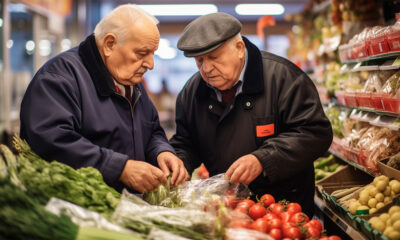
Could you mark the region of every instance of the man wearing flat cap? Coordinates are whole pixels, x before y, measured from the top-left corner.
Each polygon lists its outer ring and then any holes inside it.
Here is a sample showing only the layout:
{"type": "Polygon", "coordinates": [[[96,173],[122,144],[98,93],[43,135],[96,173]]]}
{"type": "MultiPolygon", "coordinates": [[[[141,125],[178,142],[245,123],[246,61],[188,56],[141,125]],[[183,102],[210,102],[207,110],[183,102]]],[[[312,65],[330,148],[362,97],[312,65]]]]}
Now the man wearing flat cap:
{"type": "Polygon", "coordinates": [[[240,34],[241,24],[236,18],[224,13],[215,13],[198,17],[186,27],[178,42],[178,47],[188,57],[194,57],[199,71],[192,76],[177,97],[176,108],[176,133],[170,141],[177,154],[183,161],[190,172],[203,162],[211,175],[222,173],[233,183],[248,183],[250,188],[257,196],[267,193],[272,194],[277,201],[283,199],[300,203],[304,212],[313,216],[314,176],[313,161],[326,152],[332,141],[332,128],[323,111],[315,86],[304,72],[288,60],[260,50],[247,39],[240,34]]]}

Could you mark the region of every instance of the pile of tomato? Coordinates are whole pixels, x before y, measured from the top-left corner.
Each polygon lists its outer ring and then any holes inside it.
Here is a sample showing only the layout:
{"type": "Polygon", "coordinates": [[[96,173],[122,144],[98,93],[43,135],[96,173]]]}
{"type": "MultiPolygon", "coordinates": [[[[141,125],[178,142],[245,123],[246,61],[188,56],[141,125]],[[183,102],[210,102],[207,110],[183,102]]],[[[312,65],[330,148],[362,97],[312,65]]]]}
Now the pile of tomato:
{"type": "Polygon", "coordinates": [[[323,236],[323,227],[320,221],[316,219],[311,219],[303,212],[301,207],[298,203],[292,202],[289,203],[284,201],[276,202],[273,196],[269,194],[264,194],[257,203],[252,200],[248,199],[237,201],[234,197],[226,196],[224,200],[226,206],[232,209],[235,216],[246,216],[244,217],[233,217],[228,226],[232,228],[244,228],[256,230],[267,234],[277,240],[284,239],[307,239],[330,240],[341,240],[341,238],[337,236],[323,236]]]}

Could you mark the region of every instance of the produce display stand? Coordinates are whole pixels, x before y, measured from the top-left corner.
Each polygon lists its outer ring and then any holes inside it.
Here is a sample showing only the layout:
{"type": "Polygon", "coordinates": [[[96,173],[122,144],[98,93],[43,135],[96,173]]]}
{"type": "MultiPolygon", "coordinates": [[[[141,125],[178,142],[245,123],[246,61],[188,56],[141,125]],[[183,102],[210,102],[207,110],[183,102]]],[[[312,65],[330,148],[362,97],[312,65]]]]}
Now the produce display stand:
{"type": "Polygon", "coordinates": [[[322,211],[326,217],[327,217],[334,223],[347,235],[352,239],[358,239],[363,240],[363,239],[367,240],[369,238],[367,238],[361,233],[346,222],[345,220],[335,213],[336,212],[324,202],[319,196],[315,195],[314,198],[314,202],[316,207],[322,211]]]}

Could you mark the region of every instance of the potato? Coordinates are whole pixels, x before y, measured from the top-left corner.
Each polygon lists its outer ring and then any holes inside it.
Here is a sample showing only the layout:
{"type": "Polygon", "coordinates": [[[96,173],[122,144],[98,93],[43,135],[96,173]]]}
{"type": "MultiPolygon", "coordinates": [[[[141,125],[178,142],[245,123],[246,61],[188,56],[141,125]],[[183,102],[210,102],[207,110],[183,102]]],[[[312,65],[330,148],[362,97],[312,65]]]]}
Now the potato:
{"type": "Polygon", "coordinates": [[[390,232],[394,231],[394,228],[391,226],[387,226],[384,231],[383,234],[386,236],[388,236],[390,232]]]}
{"type": "Polygon", "coordinates": [[[385,205],[391,203],[392,202],[392,198],[388,196],[387,195],[384,199],[384,203],[385,205]]]}
{"type": "Polygon", "coordinates": [[[351,214],[355,215],[356,211],[360,205],[361,204],[357,201],[353,201],[355,202],[351,202],[349,206],[349,210],[351,214]]]}
{"type": "Polygon", "coordinates": [[[371,197],[375,197],[378,193],[378,189],[374,186],[371,186],[369,189],[369,194],[371,197]]]}
{"type": "Polygon", "coordinates": [[[392,225],[392,226],[396,231],[400,231],[400,220],[395,221],[392,225]]]}
{"type": "Polygon", "coordinates": [[[370,208],[369,213],[369,214],[373,214],[378,210],[375,208],[370,208]]]}
{"type": "Polygon", "coordinates": [[[383,232],[385,230],[386,226],[385,224],[381,219],[377,218],[375,218],[377,219],[372,222],[370,221],[372,228],[376,229],[381,232],[383,232]]]}
{"type": "Polygon", "coordinates": [[[381,202],[380,202],[376,204],[376,208],[379,209],[385,206],[385,204],[381,202]]]}
{"type": "Polygon", "coordinates": [[[390,220],[391,218],[392,223],[394,223],[399,220],[400,220],[400,212],[395,212],[390,215],[390,220]]]}
{"type": "Polygon", "coordinates": [[[390,220],[390,215],[387,213],[382,213],[379,217],[382,221],[386,222],[389,218],[390,220]]]}
{"type": "MultiPolygon", "coordinates": [[[[368,206],[371,208],[375,208],[376,204],[377,204],[377,200],[374,198],[370,198],[368,202],[368,206]]],[[[372,214],[371,212],[370,214],[372,214]]]]}
{"type": "Polygon", "coordinates": [[[386,235],[389,239],[393,240],[397,240],[400,239],[400,232],[395,230],[391,231],[390,232],[389,230],[388,235],[386,235]]]}
{"type": "Polygon", "coordinates": [[[391,196],[391,190],[390,186],[387,186],[383,193],[385,197],[386,196],[391,196]]]}
{"type": "Polygon", "coordinates": [[[378,193],[375,195],[375,199],[378,201],[376,202],[383,202],[384,201],[384,197],[383,193],[378,193]]]}
{"type": "Polygon", "coordinates": [[[388,212],[390,216],[391,215],[396,212],[400,211],[400,206],[395,205],[391,207],[390,208],[388,212]]]}
{"type": "Polygon", "coordinates": [[[400,193],[400,182],[396,180],[393,180],[389,183],[392,183],[391,187],[393,192],[397,194],[398,193],[400,193]]]}
{"type": "Polygon", "coordinates": [[[379,192],[383,192],[385,191],[387,186],[388,186],[385,181],[377,181],[375,185],[377,189],[379,192]]]}
{"type": "Polygon", "coordinates": [[[363,190],[362,192],[361,190],[359,197],[359,201],[362,205],[366,205],[368,202],[370,198],[369,193],[367,190],[363,190]]]}

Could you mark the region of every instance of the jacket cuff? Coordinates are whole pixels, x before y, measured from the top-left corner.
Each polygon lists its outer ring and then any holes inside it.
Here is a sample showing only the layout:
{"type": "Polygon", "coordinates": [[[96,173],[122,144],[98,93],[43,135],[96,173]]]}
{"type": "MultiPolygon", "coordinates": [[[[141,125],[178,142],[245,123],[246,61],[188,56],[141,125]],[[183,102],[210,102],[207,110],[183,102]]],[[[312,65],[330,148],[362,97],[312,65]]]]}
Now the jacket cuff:
{"type": "Polygon", "coordinates": [[[166,143],[165,144],[161,144],[153,151],[149,154],[150,160],[153,164],[153,165],[158,166],[157,159],[158,155],[163,152],[170,152],[176,155],[176,153],[173,147],[166,143]]]}
{"type": "Polygon", "coordinates": [[[261,163],[263,167],[263,177],[267,179],[272,183],[277,181],[278,171],[277,164],[275,164],[271,157],[269,153],[262,149],[259,149],[251,153],[252,154],[257,157],[257,158],[261,163]]]}
{"type": "Polygon", "coordinates": [[[121,183],[119,180],[120,177],[127,161],[129,157],[127,155],[116,152],[112,152],[110,157],[102,167],[101,171],[105,182],[112,187],[117,188],[117,190],[119,190],[121,183]]]}

